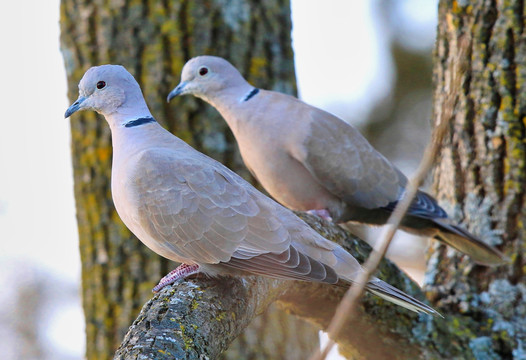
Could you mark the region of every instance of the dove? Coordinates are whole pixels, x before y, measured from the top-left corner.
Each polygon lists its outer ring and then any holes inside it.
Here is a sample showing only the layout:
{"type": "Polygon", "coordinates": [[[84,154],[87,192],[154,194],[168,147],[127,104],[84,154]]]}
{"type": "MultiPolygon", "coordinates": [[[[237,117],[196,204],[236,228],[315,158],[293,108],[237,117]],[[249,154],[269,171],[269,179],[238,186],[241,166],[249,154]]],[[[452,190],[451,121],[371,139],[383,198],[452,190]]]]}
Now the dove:
{"type": "MultiPolygon", "coordinates": [[[[223,58],[212,56],[199,56],[189,60],[183,67],[180,84],[168,94],[168,101],[179,95],[189,94],[202,99],[217,109],[232,130],[238,144],[243,161],[251,173],[274,199],[290,209],[310,212],[337,223],[355,222],[376,225],[385,224],[403,194],[408,181],[404,174],[373,147],[356,128],[330,113],[307,104],[292,96],[276,92],[259,89],[248,83],[236,68],[223,58]]],[[[430,194],[419,190],[401,225],[401,229],[414,234],[435,238],[468,255],[478,263],[486,265],[499,265],[509,260],[497,249],[487,244],[450,220],[447,214],[430,194]]]]}
{"type": "MultiPolygon", "coordinates": [[[[158,291],[165,286],[196,273],[202,273],[209,276],[253,274],[275,278],[337,284],[353,283],[363,270],[358,261],[342,247],[322,237],[291,211],[263,194],[227,167],[197,151],[162,127],[151,114],[138,84],[133,77],[124,67],[117,65],[103,65],[88,69],[79,84],[79,97],[66,111],[65,118],[80,110],[93,110],[103,115],[111,128],[113,152],[111,183],[112,196],[117,212],[124,223],[145,245],[156,253],[181,265],[164,277],[153,290],[158,291]]],[[[377,278],[372,278],[366,285],[367,290],[389,301],[413,311],[440,316],[437,311],[377,278]]]]}

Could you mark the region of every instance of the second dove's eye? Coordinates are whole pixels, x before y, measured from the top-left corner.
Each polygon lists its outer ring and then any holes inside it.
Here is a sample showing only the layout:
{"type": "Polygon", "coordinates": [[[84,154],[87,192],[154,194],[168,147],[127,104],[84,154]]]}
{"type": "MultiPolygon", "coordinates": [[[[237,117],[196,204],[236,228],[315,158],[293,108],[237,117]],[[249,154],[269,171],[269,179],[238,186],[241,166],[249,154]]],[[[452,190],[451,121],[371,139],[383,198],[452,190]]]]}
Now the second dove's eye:
{"type": "Polygon", "coordinates": [[[97,89],[101,89],[105,87],[106,85],[107,84],[103,81],[99,81],[96,85],[97,89]]]}
{"type": "Polygon", "coordinates": [[[204,67],[201,67],[199,70],[199,75],[202,76],[206,75],[208,72],[208,68],[204,67]]]}

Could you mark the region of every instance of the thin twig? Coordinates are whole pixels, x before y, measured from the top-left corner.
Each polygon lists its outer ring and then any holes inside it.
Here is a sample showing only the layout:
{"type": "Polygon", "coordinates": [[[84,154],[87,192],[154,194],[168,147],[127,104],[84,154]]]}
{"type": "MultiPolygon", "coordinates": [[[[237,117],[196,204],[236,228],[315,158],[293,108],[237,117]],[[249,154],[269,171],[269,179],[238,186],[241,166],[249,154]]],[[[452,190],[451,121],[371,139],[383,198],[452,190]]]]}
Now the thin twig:
{"type": "Polygon", "coordinates": [[[337,308],[328,328],[329,340],[325,347],[311,356],[310,360],[324,360],[335,343],[333,339],[337,338],[345,323],[355,315],[358,302],[364,292],[365,286],[383,258],[396,231],[409,208],[420,186],[425,179],[438,154],[450,120],[453,116],[458,93],[461,85],[462,71],[461,65],[466,55],[467,41],[463,41],[458,48],[457,56],[451,59],[453,63],[449,76],[446,80],[444,105],[436,117],[438,121],[434,129],[431,141],[426,148],[424,155],[415,174],[410,180],[401,199],[395,208],[389,219],[381,237],[378,248],[374,249],[364,265],[365,271],[360,274],[356,281],[345,294],[337,308]]]}

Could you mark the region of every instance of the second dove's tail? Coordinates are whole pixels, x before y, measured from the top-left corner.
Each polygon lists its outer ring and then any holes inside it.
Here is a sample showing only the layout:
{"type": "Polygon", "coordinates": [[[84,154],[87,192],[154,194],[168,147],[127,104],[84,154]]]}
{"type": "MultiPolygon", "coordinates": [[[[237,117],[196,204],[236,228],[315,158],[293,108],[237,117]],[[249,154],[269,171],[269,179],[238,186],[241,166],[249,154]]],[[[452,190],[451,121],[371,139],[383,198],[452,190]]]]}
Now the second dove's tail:
{"type": "Polygon", "coordinates": [[[372,293],[388,301],[412,311],[419,313],[423,313],[441,317],[444,317],[431,307],[416,299],[406,294],[400,290],[379,279],[374,278],[366,284],[366,289],[372,293]]]}
{"type": "Polygon", "coordinates": [[[510,261],[509,259],[497,249],[485,243],[467,231],[456,225],[450,224],[443,220],[434,219],[434,222],[438,225],[439,233],[435,235],[437,239],[458,250],[470,256],[475,262],[486,265],[500,265],[510,261]]]}

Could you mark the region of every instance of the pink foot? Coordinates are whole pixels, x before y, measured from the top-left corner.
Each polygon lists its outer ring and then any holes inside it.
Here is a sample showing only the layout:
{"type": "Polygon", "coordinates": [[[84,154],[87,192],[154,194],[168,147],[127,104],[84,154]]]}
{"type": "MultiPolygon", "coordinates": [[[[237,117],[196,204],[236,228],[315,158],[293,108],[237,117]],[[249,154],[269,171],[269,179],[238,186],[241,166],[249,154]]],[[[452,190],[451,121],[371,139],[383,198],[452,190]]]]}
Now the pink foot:
{"type": "Polygon", "coordinates": [[[172,284],[179,279],[183,279],[191,275],[195,274],[199,272],[199,265],[195,264],[192,265],[182,264],[177,267],[177,268],[173,270],[161,279],[159,283],[152,289],[152,292],[156,293],[166,286],[172,284]]]}
{"type": "Polygon", "coordinates": [[[327,221],[332,222],[332,218],[330,215],[329,211],[326,209],[316,209],[312,210],[308,210],[307,213],[317,216],[327,221]]]}

